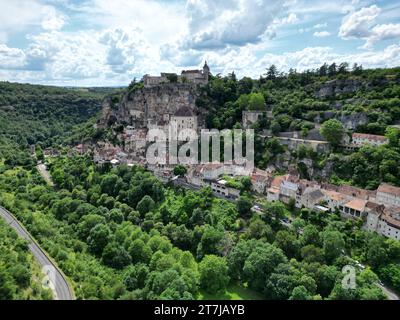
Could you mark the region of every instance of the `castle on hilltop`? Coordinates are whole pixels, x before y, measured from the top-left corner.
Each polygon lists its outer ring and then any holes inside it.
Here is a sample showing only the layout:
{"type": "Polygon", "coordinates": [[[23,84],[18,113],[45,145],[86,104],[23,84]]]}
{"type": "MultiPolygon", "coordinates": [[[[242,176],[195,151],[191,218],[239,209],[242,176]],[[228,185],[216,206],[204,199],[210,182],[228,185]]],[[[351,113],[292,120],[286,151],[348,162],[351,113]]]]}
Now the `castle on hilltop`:
{"type": "Polygon", "coordinates": [[[210,69],[206,61],[202,70],[185,70],[181,72],[181,76],[174,73],[163,73],[159,76],[151,76],[147,74],[143,78],[143,82],[145,87],[151,87],[161,85],[167,83],[189,83],[199,85],[206,85],[208,82],[210,73],[210,69]]]}

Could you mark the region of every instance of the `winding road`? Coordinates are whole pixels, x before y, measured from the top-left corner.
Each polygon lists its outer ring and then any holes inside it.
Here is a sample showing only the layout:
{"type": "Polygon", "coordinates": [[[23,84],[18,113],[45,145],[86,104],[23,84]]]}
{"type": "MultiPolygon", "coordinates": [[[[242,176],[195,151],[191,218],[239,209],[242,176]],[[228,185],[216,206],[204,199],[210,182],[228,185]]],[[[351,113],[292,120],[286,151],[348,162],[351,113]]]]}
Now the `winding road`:
{"type": "Polygon", "coordinates": [[[58,268],[54,262],[48,257],[44,251],[37,243],[34,239],[29,233],[15,217],[8,211],[2,207],[0,207],[0,217],[4,219],[18,234],[28,242],[29,249],[37,261],[43,269],[41,270],[48,270],[49,272],[47,275],[48,279],[50,279],[49,287],[53,290],[55,300],[73,300],[74,296],[73,291],[62,272],[58,268]]]}

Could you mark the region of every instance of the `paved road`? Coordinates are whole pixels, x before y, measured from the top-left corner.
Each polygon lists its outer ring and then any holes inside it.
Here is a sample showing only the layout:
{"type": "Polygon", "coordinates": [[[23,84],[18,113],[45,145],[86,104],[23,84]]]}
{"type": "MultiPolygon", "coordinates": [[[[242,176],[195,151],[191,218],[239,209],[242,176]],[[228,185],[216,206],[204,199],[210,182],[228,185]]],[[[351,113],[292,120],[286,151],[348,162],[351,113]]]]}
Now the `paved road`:
{"type": "Polygon", "coordinates": [[[379,284],[376,285],[385,293],[389,300],[400,300],[399,296],[391,290],[383,285],[379,284]]]}
{"type": "Polygon", "coordinates": [[[54,289],[54,298],[58,300],[73,300],[74,298],[72,290],[69,285],[64,276],[55,264],[48,258],[44,252],[39,246],[33,239],[33,238],[12,214],[5,209],[0,206],[0,217],[4,219],[18,234],[18,235],[27,240],[29,248],[33,255],[36,259],[42,268],[46,268],[46,270],[54,270],[54,276],[51,272],[48,277],[51,281],[49,287],[54,289]]]}

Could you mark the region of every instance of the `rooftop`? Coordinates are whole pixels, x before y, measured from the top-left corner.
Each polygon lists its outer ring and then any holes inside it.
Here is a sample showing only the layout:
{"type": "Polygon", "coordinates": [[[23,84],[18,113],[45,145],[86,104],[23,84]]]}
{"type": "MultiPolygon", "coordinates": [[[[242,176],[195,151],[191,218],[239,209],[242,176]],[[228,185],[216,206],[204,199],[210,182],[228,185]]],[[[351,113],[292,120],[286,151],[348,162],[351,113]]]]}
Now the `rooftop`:
{"type": "Polygon", "coordinates": [[[362,199],[353,199],[345,204],[345,207],[356,210],[361,212],[364,211],[365,207],[367,203],[367,201],[362,199]]]}
{"type": "Polygon", "coordinates": [[[369,134],[359,133],[353,133],[352,136],[353,140],[356,139],[366,139],[372,141],[383,142],[387,141],[387,138],[385,136],[369,134]]]}
{"type": "Polygon", "coordinates": [[[393,186],[388,184],[382,183],[377,190],[378,192],[390,194],[395,196],[399,196],[400,198],[400,188],[398,187],[393,186]]]}
{"type": "Polygon", "coordinates": [[[400,220],[399,218],[398,211],[389,210],[385,210],[385,211],[382,217],[381,218],[387,222],[390,226],[400,229],[400,220]]]}
{"type": "Polygon", "coordinates": [[[331,200],[336,201],[340,201],[347,200],[348,198],[348,196],[344,194],[331,190],[324,190],[325,195],[329,197],[331,200]]]}
{"type": "Polygon", "coordinates": [[[283,175],[285,176],[278,176],[274,177],[273,181],[272,179],[271,187],[275,187],[279,188],[283,180],[287,179],[288,175],[283,175]]]}
{"type": "Polygon", "coordinates": [[[308,195],[311,199],[316,200],[320,199],[324,197],[324,193],[319,189],[307,188],[310,190],[306,190],[305,193],[305,194],[309,194],[308,195]]]}
{"type": "Polygon", "coordinates": [[[272,187],[268,189],[269,194],[270,193],[274,193],[275,194],[280,192],[280,189],[277,187],[272,187]]]}

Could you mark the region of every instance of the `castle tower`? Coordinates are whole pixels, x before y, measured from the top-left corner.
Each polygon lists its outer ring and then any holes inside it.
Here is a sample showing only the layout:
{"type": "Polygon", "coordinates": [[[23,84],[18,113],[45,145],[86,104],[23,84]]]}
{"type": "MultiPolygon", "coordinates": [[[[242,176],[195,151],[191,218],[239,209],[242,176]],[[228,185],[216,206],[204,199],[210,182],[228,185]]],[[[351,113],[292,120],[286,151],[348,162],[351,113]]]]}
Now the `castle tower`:
{"type": "Polygon", "coordinates": [[[210,73],[210,69],[208,65],[207,66],[207,61],[205,61],[205,63],[203,67],[203,75],[205,78],[208,83],[210,73]]]}

